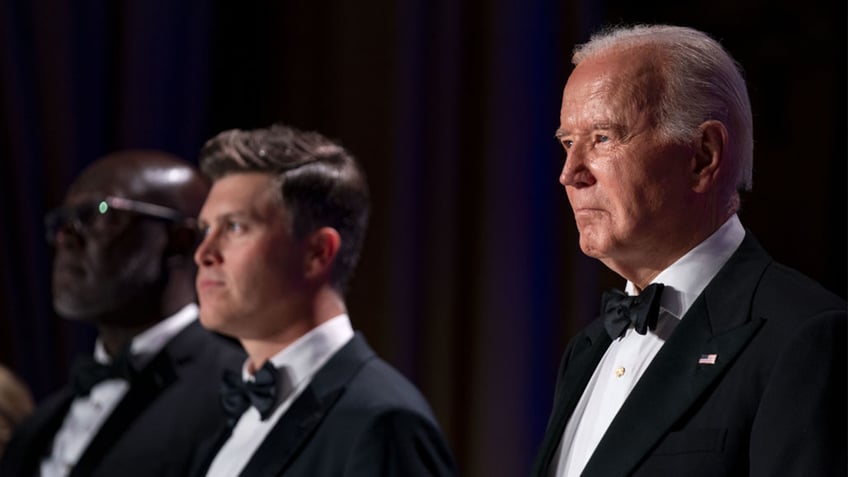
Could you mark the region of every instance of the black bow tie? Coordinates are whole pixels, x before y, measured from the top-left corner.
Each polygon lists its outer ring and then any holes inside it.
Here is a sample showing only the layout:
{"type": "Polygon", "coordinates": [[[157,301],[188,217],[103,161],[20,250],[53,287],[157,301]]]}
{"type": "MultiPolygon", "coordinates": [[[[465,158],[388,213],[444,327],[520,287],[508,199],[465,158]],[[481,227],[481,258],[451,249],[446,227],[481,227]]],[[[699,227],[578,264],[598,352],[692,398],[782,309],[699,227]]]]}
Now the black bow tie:
{"type": "Polygon", "coordinates": [[[128,381],[132,381],[136,374],[132,364],[131,356],[128,347],[117,355],[108,363],[104,364],[96,361],[93,357],[89,356],[80,357],[76,359],[72,367],[72,382],[75,394],[78,396],[87,396],[95,385],[103,381],[110,379],[122,379],[128,381]]]}
{"type": "Polygon", "coordinates": [[[632,323],[637,333],[645,335],[649,329],[654,329],[656,325],[660,302],[660,298],[664,285],[659,283],[648,285],[638,296],[629,296],[617,289],[604,292],[602,300],[602,312],[604,316],[604,325],[610,337],[614,340],[623,335],[628,326],[632,323]]]}
{"type": "Polygon", "coordinates": [[[225,371],[220,391],[221,395],[221,402],[225,412],[229,418],[229,422],[231,426],[235,424],[243,413],[252,405],[259,411],[262,420],[267,419],[272,413],[278,402],[278,391],[279,371],[267,360],[262,368],[255,373],[253,381],[243,381],[241,373],[230,370],[225,371]]]}

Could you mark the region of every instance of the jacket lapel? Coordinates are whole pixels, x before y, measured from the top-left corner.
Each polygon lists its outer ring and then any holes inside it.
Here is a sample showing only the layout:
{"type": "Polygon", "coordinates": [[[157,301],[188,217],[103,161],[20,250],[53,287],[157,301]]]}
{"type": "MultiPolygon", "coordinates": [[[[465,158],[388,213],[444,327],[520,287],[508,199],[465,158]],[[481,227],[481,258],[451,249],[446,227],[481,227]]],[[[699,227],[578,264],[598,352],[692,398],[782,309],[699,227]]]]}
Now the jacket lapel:
{"type": "Polygon", "coordinates": [[[242,472],[241,476],[274,476],[282,472],[296,455],[298,450],[307,442],[309,437],[343,391],[339,389],[333,394],[320,397],[316,395],[314,389],[308,387],[285,413],[257,450],[242,472]]]}
{"type": "Polygon", "coordinates": [[[596,320],[590,324],[582,335],[577,337],[565,354],[561,368],[565,370],[564,374],[560,371],[554,401],[554,409],[531,475],[545,476],[549,475],[549,469],[564,432],[565,427],[576,406],[596,367],[611,343],[610,339],[604,329],[602,320],[596,320]]]}
{"type": "Polygon", "coordinates": [[[243,470],[240,475],[254,477],[271,476],[280,475],[292,462],[299,452],[307,443],[319,424],[344,392],[348,383],[365,362],[375,356],[359,332],[325,364],[314,377],[311,383],[286,411],[262,443],[243,470]]]}
{"type": "Polygon", "coordinates": [[[102,458],[131,424],[155,398],[163,390],[176,380],[177,375],[169,350],[166,348],[159,352],[150,364],[144,368],[133,382],[126,394],[104,423],[82,455],[71,473],[71,477],[89,475],[102,458]]]}
{"type": "Polygon", "coordinates": [[[711,384],[722,375],[763,324],[762,319],[750,319],[751,298],[763,272],[771,259],[748,233],[742,244],[688,311],[670,338],[661,349],[620,409],[583,471],[587,475],[625,475],[630,474],[711,384]]]}
{"type": "Polygon", "coordinates": [[[74,394],[69,386],[61,390],[57,395],[46,400],[36,412],[16,430],[12,440],[6,449],[2,468],[0,474],[7,475],[37,475],[41,460],[49,451],[56,434],[60,428],[74,398],[74,394]]]}
{"type": "Polygon", "coordinates": [[[233,429],[228,426],[223,426],[210,438],[204,439],[198,442],[195,454],[188,475],[192,477],[204,477],[207,473],[217,453],[226,442],[231,435],[233,429]]]}

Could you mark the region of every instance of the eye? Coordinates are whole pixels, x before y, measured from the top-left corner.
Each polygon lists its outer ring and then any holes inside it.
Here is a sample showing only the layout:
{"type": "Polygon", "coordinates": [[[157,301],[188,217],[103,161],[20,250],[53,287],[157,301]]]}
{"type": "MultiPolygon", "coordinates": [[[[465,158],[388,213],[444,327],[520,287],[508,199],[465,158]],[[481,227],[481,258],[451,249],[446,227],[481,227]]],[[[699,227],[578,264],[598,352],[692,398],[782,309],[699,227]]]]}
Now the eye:
{"type": "Polygon", "coordinates": [[[80,224],[86,227],[90,227],[96,223],[103,214],[98,211],[96,204],[87,204],[83,206],[77,207],[73,212],[80,224]]]}
{"type": "Polygon", "coordinates": [[[230,220],[225,223],[225,230],[230,233],[238,234],[244,232],[245,228],[244,224],[240,222],[232,220],[230,220]]]}
{"type": "Polygon", "coordinates": [[[596,142],[600,143],[604,143],[609,141],[609,137],[606,135],[598,135],[596,139],[596,142]]]}
{"type": "Polygon", "coordinates": [[[571,148],[573,145],[573,140],[563,140],[562,143],[563,147],[567,150],[571,148]]]}
{"type": "Polygon", "coordinates": [[[121,220],[123,214],[125,220],[127,213],[122,214],[119,210],[112,209],[105,201],[100,201],[102,202],[89,204],[78,211],[79,220],[82,225],[91,229],[101,230],[117,227],[126,221],[121,220]]]}

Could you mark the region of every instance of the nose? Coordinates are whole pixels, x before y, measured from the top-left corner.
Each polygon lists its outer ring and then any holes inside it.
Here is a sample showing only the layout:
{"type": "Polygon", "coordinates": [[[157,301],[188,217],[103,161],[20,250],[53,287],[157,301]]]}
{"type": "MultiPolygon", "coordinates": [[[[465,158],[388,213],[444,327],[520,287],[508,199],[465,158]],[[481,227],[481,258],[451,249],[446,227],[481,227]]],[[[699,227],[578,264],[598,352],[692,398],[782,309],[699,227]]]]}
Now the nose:
{"type": "Polygon", "coordinates": [[[82,240],[82,227],[78,220],[71,219],[56,223],[47,225],[46,235],[46,239],[49,245],[59,248],[60,247],[65,248],[75,246],[80,244],[82,240]]]}
{"type": "Polygon", "coordinates": [[[559,182],[565,187],[573,187],[578,189],[591,186],[597,181],[590,170],[587,158],[587,153],[575,144],[571,148],[567,153],[559,179],[559,182]]]}
{"type": "Polygon", "coordinates": [[[221,263],[222,259],[218,245],[217,235],[209,230],[203,237],[194,254],[194,261],[198,267],[211,266],[218,263],[221,263]]]}

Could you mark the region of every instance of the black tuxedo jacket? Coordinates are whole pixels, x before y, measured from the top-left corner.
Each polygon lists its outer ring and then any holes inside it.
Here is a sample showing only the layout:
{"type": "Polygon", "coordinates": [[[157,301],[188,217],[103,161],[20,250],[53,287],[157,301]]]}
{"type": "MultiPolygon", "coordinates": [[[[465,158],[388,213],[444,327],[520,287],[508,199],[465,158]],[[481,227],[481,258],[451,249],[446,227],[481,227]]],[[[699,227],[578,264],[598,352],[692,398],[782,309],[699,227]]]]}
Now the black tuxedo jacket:
{"type": "MultiPolygon", "coordinates": [[[[799,273],[774,262],[749,233],[735,253],[701,294],[656,356],[614,418],[582,474],[586,476],[710,476],[846,476],[846,303],[799,273]],[[701,355],[716,354],[715,364],[699,363],[701,355]]],[[[552,415],[531,475],[548,476],[556,463],[552,462],[566,425],[595,368],[611,342],[599,318],[569,342],[561,364],[552,415]]]]}
{"type": "MultiPolygon", "coordinates": [[[[218,389],[224,367],[239,367],[246,357],[239,346],[203,329],[198,322],[194,322],[170,340],[145,368],[95,436],[72,471],[70,476],[157,476],[187,476],[197,442],[223,423],[218,398],[218,389]]],[[[35,413],[16,430],[0,462],[0,476],[17,477],[37,475],[41,458],[50,450],[53,438],[63,422],[74,397],[72,388],[68,387],[49,397],[37,407],[35,413]]]]}
{"type": "MultiPolygon", "coordinates": [[[[316,477],[449,476],[456,475],[452,456],[427,403],[417,389],[404,377],[375,355],[361,335],[358,333],[317,372],[310,384],[278,421],[239,475],[251,477],[290,476],[316,477]]],[[[215,454],[227,437],[227,431],[223,428],[218,436],[208,442],[206,456],[194,470],[193,475],[204,476],[215,454]]]]}

